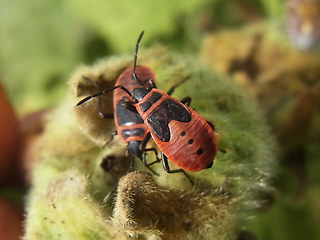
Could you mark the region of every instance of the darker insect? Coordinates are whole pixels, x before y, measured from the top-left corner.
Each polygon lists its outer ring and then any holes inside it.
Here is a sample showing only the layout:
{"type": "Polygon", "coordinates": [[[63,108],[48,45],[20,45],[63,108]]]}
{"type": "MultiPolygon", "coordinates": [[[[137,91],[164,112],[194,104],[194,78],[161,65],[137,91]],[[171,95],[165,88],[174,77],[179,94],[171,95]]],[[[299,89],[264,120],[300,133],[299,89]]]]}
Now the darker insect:
{"type": "MultiPolygon", "coordinates": [[[[111,139],[106,144],[112,140],[114,135],[119,135],[120,139],[127,145],[127,152],[131,158],[131,166],[129,171],[132,169],[134,162],[133,156],[135,155],[142,160],[146,167],[152,172],[157,175],[159,175],[149,167],[160,160],[157,155],[157,152],[155,148],[145,148],[145,144],[142,141],[148,142],[151,136],[148,132],[143,120],[137,112],[128,109],[124,106],[128,96],[125,92],[115,88],[113,98],[113,105],[114,113],[112,114],[103,112],[100,98],[98,109],[99,115],[103,118],[113,118],[115,122],[117,130],[113,133],[111,139]],[[149,151],[153,151],[156,157],[156,161],[149,163],[146,162],[146,157],[145,153],[149,151]]],[[[152,70],[146,66],[138,66],[134,65],[134,67],[127,69],[123,72],[120,75],[117,79],[115,86],[121,85],[125,87],[128,91],[132,91],[136,83],[136,82],[132,77],[132,73],[135,72],[140,79],[145,79],[140,83],[144,86],[149,83],[149,81],[155,84],[155,76],[152,70]]],[[[114,157],[106,157],[103,164],[100,166],[113,166],[112,162],[115,160],[114,157]]],[[[98,91],[99,86],[93,81],[86,77],[83,78],[95,85],[98,91]]],[[[135,60],[137,55],[139,40],[137,41],[135,60]]],[[[104,168],[107,172],[111,169],[108,167],[104,168]]]]}
{"type": "MultiPolygon", "coordinates": [[[[147,138],[148,130],[139,114],[124,107],[125,103],[127,100],[127,94],[119,89],[115,89],[113,99],[113,103],[114,113],[112,114],[103,112],[101,100],[99,97],[98,106],[98,110],[100,117],[105,118],[114,119],[117,130],[112,135],[111,139],[106,144],[106,145],[111,141],[115,135],[119,135],[120,139],[127,145],[126,149],[128,154],[131,158],[131,164],[130,171],[133,166],[133,156],[135,155],[142,160],[146,167],[152,172],[157,175],[159,175],[149,167],[160,160],[157,155],[157,152],[155,148],[140,148],[140,146],[145,146],[142,141],[148,141],[151,137],[150,133],[147,138]],[[146,162],[146,157],[145,153],[149,151],[153,151],[156,157],[156,161],[149,163],[146,162]]],[[[115,84],[125,86],[131,92],[135,83],[131,76],[134,69],[130,68],[121,73],[115,84]]],[[[135,71],[139,78],[145,79],[144,84],[149,81],[154,82],[155,77],[151,69],[146,66],[137,66],[135,71]]],[[[106,171],[110,171],[112,168],[115,156],[105,157],[101,166],[106,171]]],[[[90,82],[98,89],[100,88],[96,83],[87,77],[83,76],[84,79],[90,82]]]]}
{"type": "MultiPolygon", "coordinates": [[[[117,129],[117,133],[123,142],[127,144],[126,148],[129,154],[135,155],[142,160],[146,167],[155,174],[157,174],[149,166],[153,164],[160,161],[157,156],[157,152],[155,148],[145,148],[146,143],[150,138],[150,134],[148,134],[148,130],[143,120],[137,112],[132,110],[125,107],[128,100],[127,93],[119,89],[115,89],[113,97],[114,117],[115,122],[117,129]],[[155,154],[157,160],[148,164],[146,161],[146,157],[145,153],[152,150],[155,154]]],[[[128,91],[132,91],[136,83],[132,78],[132,73],[133,71],[138,75],[140,79],[144,79],[146,81],[142,81],[142,86],[145,86],[150,80],[154,85],[155,77],[152,71],[149,67],[145,66],[137,66],[134,71],[132,68],[130,68],[124,71],[118,78],[116,82],[116,86],[120,85],[125,86],[128,91]]]]}
{"type": "MultiPolygon", "coordinates": [[[[139,146],[139,150],[143,152],[147,143],[151,135],[161,152],[162,161],[164,169],[169,173],[183,172],[192,183],[191,179],[184,171],[190,171],[195,172],[211,167],[215,156],[217,152],[217,141],[211,124],[204,120],[199,114],[189,107],[191,101],[191,97],[185,97],[180,101],[170,96],[177,85],[173,87],[166,93],[156,88],[154,81],[147,76],[147,79],[142,79],[137,70],[143,66],[136,66],[138,47],[144,32],[142,32],[139,37],[137,42],[133,68],[130,76],[132,80],[130,87],[128,85],[120,84],[87,97],[78,102],[77,106],[82,104],[93,98],[107,93],[111,91],[121,91],[127,96],[121,104],[125,108],[129,111],[140,116],[143,121],[143,129],[147,131],[139,146]],[[181,169],[171,170],[168,163],[168,158],[181,169]]],[[[127,78],[128,70],[121,74],[127,78]]]]}

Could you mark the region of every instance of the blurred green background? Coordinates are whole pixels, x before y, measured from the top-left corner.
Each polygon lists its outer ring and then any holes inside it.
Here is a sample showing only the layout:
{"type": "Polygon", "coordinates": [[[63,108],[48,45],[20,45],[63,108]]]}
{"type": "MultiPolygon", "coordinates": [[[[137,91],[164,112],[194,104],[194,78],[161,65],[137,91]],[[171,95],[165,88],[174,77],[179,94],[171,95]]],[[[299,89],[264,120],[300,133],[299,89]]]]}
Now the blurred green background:
{"type": "MultiPolygon", "coordinates": [[[[100,0],[85,1],[65,0],[48,1],[34,0],[20,0],[10,1],[0,0],[0,77],[17,112],[20,115],[57,104],[67,90],[68,77],[80,64],[90,64],[102,57],[122,53],[133,53],[137,36],[141,31],[145,30],[142,49],[161,42],[170,51],[178,51],[183,54],[199,54],[204,35],[226,29],[236,29],[258,21],[266,21],[283,35],[283,41],[287,40],[284,29],[284,0],[164,0],[160,1],[150,0],[124,1],[100,0]]],[[[304,162],[288,164],[279,157],[280,169],[275,180],[275,195],[270,197],[274,203],[252,219],[247,229],[261,240],[271,240],[320,239],[320,161],[319,137],[311,139],[305,147],[304,162]]],[[[313,54],[319,57],[319,50],[313,50],[313,54]]]]}
{"type": "Polygon", "coordinates": [[[165,0],[161,1],[151,0],[126,1],[122,0],[118,1],[98,0],[90,1],[60,0],[52,1],[30,0],[26,1],[20,0],[10,1],[0,0],[0,19],[0,70],[1,76],[9,92],[10,97],[18,108],[18,112],[25,112],[31,109],[44,107],[56,103],[66,88],[65,84],[72,71],[81,63],[91,63],[98,58],[112,54],[133,52],[136,37],[142,30],[146,31],[143,41],[143,48],[157,42],[165,44],[168,48],[177,50],[187,53],[199,51],[204,31],[220,29],[226,27],[236,27],[242,25],[251,18],[255,20],[260,17],[277,15],[281,10],[281,5],[275,0],[268,1],[242,0],[244,1],[200,0],[176,1],[165,0]]]}

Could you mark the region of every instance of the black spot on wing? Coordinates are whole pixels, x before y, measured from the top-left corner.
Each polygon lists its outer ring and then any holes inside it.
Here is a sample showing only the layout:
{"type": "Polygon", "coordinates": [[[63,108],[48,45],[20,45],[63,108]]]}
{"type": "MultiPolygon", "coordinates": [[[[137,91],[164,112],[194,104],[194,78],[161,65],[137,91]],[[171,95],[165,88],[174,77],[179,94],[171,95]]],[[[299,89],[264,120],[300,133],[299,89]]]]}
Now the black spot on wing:
{"type": "Polygon", "coordinates": [[[168,142],[169,141],[171,136],[169,127],[168,125],[171,120],[175,120],[181,122],[188,122],[191,120],[191,116],[187,109],[181,104],[176,102],[170,98],[165,100],[155,109],[150,114],[146,119],[149,124],[151,128],[153,133],[162,141],[164,142],[168,142]]]}
{"type": "Polygon", "coordinates": [[[199,155],[201,155],[203,153],[203,149],[201,148],[199,148],[196,153],[199,155]]]}

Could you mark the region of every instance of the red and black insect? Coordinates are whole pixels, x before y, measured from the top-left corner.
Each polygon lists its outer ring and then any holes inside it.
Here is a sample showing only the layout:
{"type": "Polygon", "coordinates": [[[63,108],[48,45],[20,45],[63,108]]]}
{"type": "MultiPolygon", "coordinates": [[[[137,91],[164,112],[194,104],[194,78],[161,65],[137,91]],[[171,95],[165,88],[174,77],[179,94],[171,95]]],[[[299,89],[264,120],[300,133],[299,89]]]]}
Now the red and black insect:
{"type": "MultiPolygon", "coordinates": [[[[133,166],[133,155],[135,155],[142,160],[146,167],[152,172],[157,175],[159,175],[150,168],[150,165],[160,161],[157,156],[157,152],[155,148],[149,148],[139,149],[143,144],[142,140],[147,141],[150,139],[151,135],[147,139],[148,130],[139,114],[136,112],[131,111],[124,107],[124,105],[127,100],[127,94],[119,89],[115,89],[113,97],[113,103],[114,113],[112,114],[103,112],[100,98],[98,102],[98,112],[101,117],[104,118],[114,119],[117,130],[113,133],[111,138],[108,142],[112,140],[114,135],[119,135],[120,139],[126,144],[127,153],[131,156],[131,165],[130,170],[133,166]],[[153,151],[156,157],[156,161],[147,164],[145,153],[149,151],[153,151]]],[[[120,74],[115,84],[125,86],[131,92],[135,83],[131,76],[134,68],[130,68],[120,74]]],[[[143,85],[150,81],[155,85],[155,76],[152,70],[146,66],[138,66],[134,69],[136,73],[141,79],[145,79],[143,85]]],[[[112,164],[115,159],[115,156],[106,156],[101,164],[102,168],[108,171],[112,168],[112,164]]],[[[84,76],[83,78],[93,84],[98,89],[100,88],[94,81],[84,76]]]]}
{"type": "Polygon", "coordinates": [[[173,87],[166,93],[156,88],[154,82],[150,79],[141,80],[136,71],[136,67],[138,47],[144,32],[142,32],[139,37],[137,43],[133,69],[131,76],[133,83],[129,90],[126,86],[118,85],[114,87],[89,96],[81,100],[77,105],[78,106],[86,102],[92,98],[102,95],[114,90],[122,90],[127,96],[126,101],[122,102],[122,106],[141,117],[148,132],[144,137],[140,144],[139,149],[143,151],[151,135],[161,152],[163,167],[168,173],[183,172],[191,182],[184,170],[195,172],[211,167],[215,156],[217,152],[217,141],[211,124],[206,121],[188,105],[192,102],[190,97],[186,97],[180,101],[170,96],[176,86],[173,87]],[[171,170],[168,163],[168,158],[181,169],[171,170]]]}
{"type": "MultiPolygon", "coordinates": [[[[155,148],[141,148],[150,138],[150,134],[148,134],[148,130],[143,120],[137,112],[130,110],[125,107],[126,101],[128,101],[128,95],[123,91],[119,89],[115,89],[113,97],[114,117],[115,122],[117,129],[117,133],[122,141],[127,144],[126,148],[128,152],[140,158],[143,162],[152,172],[156,174],[149,166],[153,164],[160,161],[157,156],[157,152],[155,148]],[[147,165],[145,153],[149,151],[154,151],[157,160],[148,164],[147,165]]],[[[141,79],[145,79],[141,82],[144,87],[150,81],[155,85],[155,76],[153,72],[149,67],[145,66],[135,66],[135,70],[132,68],[126,69],[118,78],[115,85],[118,86],[118,85],[125,86],[128,91],[132,91],[136,83],[132,78],[132,72],[135,71],[136,75],[141,79]]]]}
{"type": "MultiPolygon", "coordinates": [[[[157,152],[155,148],[145,148],[141,149],[140,146],[144,145],[142,141],[147,142],[151,136],[148,132],[143,120],[137,112],[134,112],[124,107],[124,105],[128,97],[126,93],[119,89],[114,89],[113,104],[114,113],[112,114],[103,112],[100,97],[98,100],[98,112],[101,117],[104,118],[114,119],[117,130],[113,133],[111,138],[108,142],[112,140],[114,135],[118,135],[123,142],[127,144],[126,149],[131,158],[131,166],[129,170],[133,167],[133,155],[135,155],[142,160],[146,167],[155,174],[159,175],[151,169],[150,165],[160,161],[157,155],[157,152]],[[156,161],[147,164],[145,153],[149,151],[153,151],[156,157],[156,161]]],[[[145,79],[141,81],[142,85],[149,84],[149,81],[155,84],[155,76],[152,70],[146,66],[136,66],[135,63],[133,68],[129,68],[120,74],[116,81],[115,86],[119,85],[124,86],[131,92],[136,83],[136,82],[132,77],[132,72],[135,72],[139,79],[145,79]]],[[[115,160],[115,156],[108,156],[101,162],[101,167],[107,171],[111,169],[113,161],[115,160]]],[[[90,82],[96,87],[97,91],[99,91],[99,86],[93,81],[87,77],[83,76],[84,79],[90,82]]],[[[137,41],[135,60],[137,54],[139,41],[137,41]]]]}

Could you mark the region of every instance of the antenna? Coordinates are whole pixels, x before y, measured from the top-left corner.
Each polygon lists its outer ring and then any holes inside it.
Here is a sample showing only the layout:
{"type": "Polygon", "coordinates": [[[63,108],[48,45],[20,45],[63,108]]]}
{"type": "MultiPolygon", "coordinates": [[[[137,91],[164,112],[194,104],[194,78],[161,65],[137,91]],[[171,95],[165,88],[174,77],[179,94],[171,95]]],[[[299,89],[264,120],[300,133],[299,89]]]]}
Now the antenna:
{"type": "Polygon", "coordinates": [[[137,40],[135,53],[134,58],[134,63],[132,76],[134,80],[136,80],[141,86],[141,84],[138,79],[135,72],[136,68],[137,58],[138,53],[139,45],[144,34],[144,31],[142,31],[139,36],[137,40]]]}

